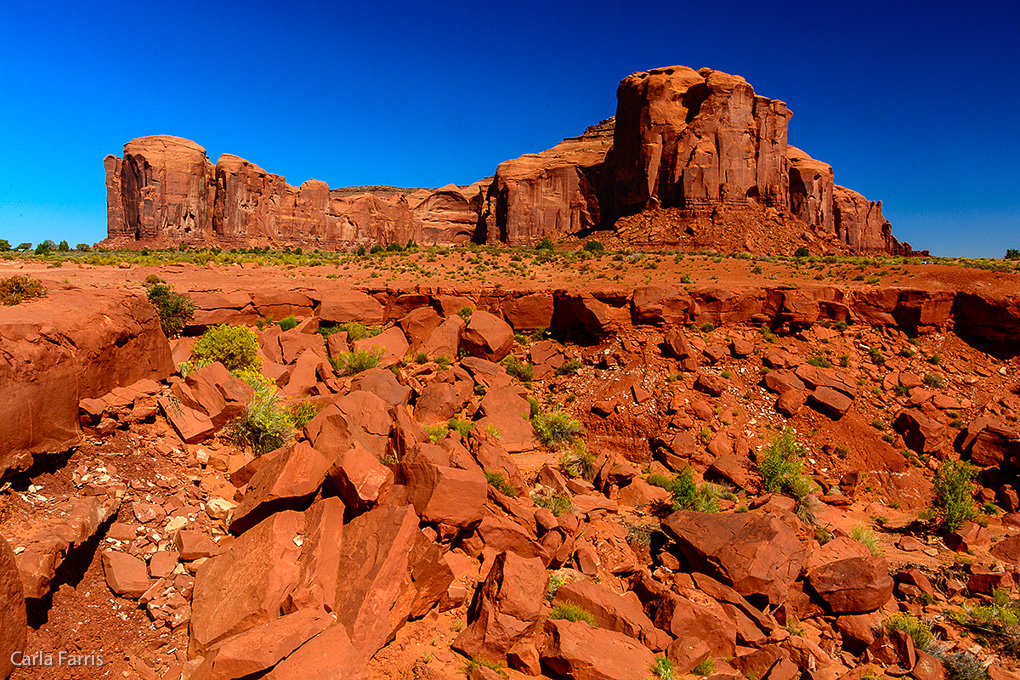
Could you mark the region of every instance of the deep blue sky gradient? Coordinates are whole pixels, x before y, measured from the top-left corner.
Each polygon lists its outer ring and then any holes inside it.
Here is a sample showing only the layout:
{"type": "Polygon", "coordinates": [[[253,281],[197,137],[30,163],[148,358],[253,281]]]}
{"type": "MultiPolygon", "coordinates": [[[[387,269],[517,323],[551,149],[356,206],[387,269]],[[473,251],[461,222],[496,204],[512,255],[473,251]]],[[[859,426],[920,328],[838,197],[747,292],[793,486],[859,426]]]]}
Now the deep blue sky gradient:
{"type": "Polygon", "coordinates": [[[1020,5],[1014,1],[957,3],[829,2],[574,2],[452,3],[282,2],[23,2],[0,0],[0,235],[13,243],[51,239],[93,243],[106,235],[103,158],[134,137],[164,133],[187,137],[205,146],[214,163],[221,153],[235,153],[297,184],[313,176],[335,186],[377,184],[436,187],[450,182],[466,184],[491,174],[500,161],[547,148],[615,112],[616,84],[631,72],[669,65],[706,66],[744,76],[761,95],[786,101],[793,113],[788,140],[834,168],[836,181],[882,202],[897,237],[936,254],[1001,257],[1007,247],[1020,247],[1020,5]]]}

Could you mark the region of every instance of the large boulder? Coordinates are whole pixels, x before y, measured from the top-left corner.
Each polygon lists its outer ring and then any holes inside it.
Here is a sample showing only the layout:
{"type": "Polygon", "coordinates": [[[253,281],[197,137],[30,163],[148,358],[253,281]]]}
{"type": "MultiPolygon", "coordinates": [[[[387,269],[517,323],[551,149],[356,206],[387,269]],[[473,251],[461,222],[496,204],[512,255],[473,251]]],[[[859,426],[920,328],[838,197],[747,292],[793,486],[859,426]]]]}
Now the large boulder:
{"type": "Polygon", "coordinates": [[[324,481],[331,463],[306,442],[299,442],[285,450],[275,452],[274,457],[259,468],[250,481],[248,490],[239,506],[235,509],[230,526],[232,532],[241,533],[275,512],[284,509],[297,509],[305,501],[315,494],[324,481]]]}
{"type": "Polygon", "coordinates": [[[406,463],[401,466],[406,485],[409,500],[422,520],[460,527],[466,527],[481,522],[482,511],[487,499],[488,485],[484,475],[478,470],[464,470],[436,465],[425,458],[412,463],[406,463]]]}
{"type": "Polygon", "coordinates": [[[777,517],[756,512],[736,514],[719,514],[679,511],[670,515],[662,524],[664,530],[675,542],[692,570],[717,576],[743,596],[758,595],[766,597],[771,603],[778,604],[785,600],[789,586],[798,577],[808,556],[808,550],[789,526],[777,517]]]}
{"type": "Polygon", "coordinates": [[[501,662],[509,649],[532,632],[540,616],[548,582],[548,574],[542,561],[537,558],[526,558],[511,552],[502,552],[497,557],[484,583],[477,591],[468,613],[469,626],[453,641],[453,648],[467,656],[501,662]]]}
{"type": "Polygon", "coordinates": [[[7,679],[14,667],[11,656],[24,651],[27,635],[27,618],[22,583],[13,552],[4,537],[0,535],[0,678],[7,679]]]}
{"type": "Polygon", "coordinates": [[[808,575],[808,581],[819,596],[836,613],[854,614],[872,611],[884,605],[892,596],[894,584],[885,559],[877,557],[852,557],[831,562],[811,571],[808,575]]]}
{"type": "Polygon", "coordinates": [[[255,626],[275,620],[288,593],[297,582],[300,572],[298,561],[301,551],[296,540],[304,528],[304,515],[295,511],[283,511],[270,516],[234,540],[224,552],[207,560],[199,569],[196,575],[192,605],[190,650],[193,655],[203,655],[224,640],[255,626]]]}
{"type": "Polygon", "coordinates": [[[512,349],[514,341],[513,329],[506,322],[492,314],[482,311],[473,312],[461,338],[462,344],[472,355],[495,362],[502,360],[512,349]]]}
{"type": "Polygon", "coordinates": [[[648,676],[655,661],[654,655],[648,648],[622,633],[591,626],[586,623],[561,620],[549,620],[546,625],[546,643],[541,652],[542,661],[557,674],[577,680],[631,680],[648,676]]]}
{"type": "Polygon", "coordinates": [[[98,290],[51,290],[45,298],[10,306],[0,306],[0,382],[4,387],[0,392],[0,478],[8,471],[27,469],[35,455],[63,452],[80,442],[79,403],[82,399],[101,397],[117,387],[127,386],[143,379],[162,380],[172,372],[171,351],[154,309],[142,294],[116,289],[98,290]]]}
{"type": "Polygon", "coordinates": [[[639,640],[653,650],[662,650],[669,644],[670,638],[657,628],[644,612],[640,602],[632,593],[630,597],[619,595],[605,586],[587,581],[577,581],[559,586],[552,604],[570,604],[581,607],[592,614],[595,621],[599,627],[618,632],[639,640]]]}

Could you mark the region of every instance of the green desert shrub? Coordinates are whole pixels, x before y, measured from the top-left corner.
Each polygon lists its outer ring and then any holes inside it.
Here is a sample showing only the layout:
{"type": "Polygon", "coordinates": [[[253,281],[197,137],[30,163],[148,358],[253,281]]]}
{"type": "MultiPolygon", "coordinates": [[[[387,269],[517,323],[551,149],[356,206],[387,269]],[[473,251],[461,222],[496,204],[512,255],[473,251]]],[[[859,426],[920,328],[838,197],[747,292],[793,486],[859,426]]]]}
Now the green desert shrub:
{"type": "Polygon", "coordinates": [[[856,525],[851,532],[851,538],[865,546],[873,556],[881,556],[884,552],[880,546],[876,535],[869,529],[863,525],[856,525]]]}
{"type": "Polygon", "coordinates": [[[27,275],[17,275],[0,280],[0,305],[11,306],[30,299],[44,297],[48,291],[40,281],[27,275]]]}
{"type": "Polygon", "coordinates": [[[493,486],[496,490],[505,495],[511,497],[516,497],[518,494],[517,490],[511,485],[505,477],[502,472],[496,471],[491,471],[485,470],[484,475],[489,485],[493,486]]]}
{"type": "Polygon", "coordinates": [[[656,680],[675,680],[676,677],[672,661],[667,657],[658,657],[654,662],[651,669],[656,680]]]}
{"type": "Polygon", "coordinates": [[[715,485],[704,483],[699,484],[695,482],[692,471],[690,467],[680,470],[671,478],[655,473],[648,476],[647,480],[649,484],[662,488],[669,492],[671,497],[671,505],[674,510],[691,510],[699,512],[719,512],[718,498],[720,495],[719,490],[715,485]]]}
{"type": "Polygon", "coordinates": [[[565,620],[573,622],[584,622],[592,626],[596,626],[595,620],[593,614],[579,605],[567,603],[563,603],[553,606],[548,616],[550,620],[565,620]]]}
{"type": "Polygon", "coordinates": [[[283,319],[278,322],[279,327],[284,331],[290,330],[296,327],[300,323],[292,313],[291,315],[283,319]]]}
{"type": "Polygon", "coordinates": [[[346,376],[353,375],[377,367],[383,354],[382,350],[377,348],[373,350],[357,350],[352,352],[342,353],[330,358],[330,362],[336,372],[346,376]]]}
{"type": "Polygon", "coordinates": [[[771,493],[784,493],[796,499],[803,498],[811,492],[812,488],[811,480],[803,474],[801,460],[806,452],[805,448],[798,442],[790,429],[785,429],[781,434],[774,438],[758,457],[757,468],[763,482],[764,489],[771,493]]]}
{"type": "Polygon", "coordinates": [[[589,241],[584,245],[583,249],[588,252],[593,253],[602,253],[606,250],[604,244],[599,241],[592,240],[594,241],[589,241]]]}
{"type": "Polygon", "coordinates": [[[233,326],[224,324],[210,328],[196,341],[191,354],[192,361],[197,365],[204,365],[219,361],[231,372],[241,371],[248,369],[257,371],[261,366],[261,360],[258,354],[258,342],[255,333],[247,326],[233,326]]]}
{"type": "Polygon", "coordinates": [[[447,423],[448,429],[456,432],[466,439],[474,428],[474,423],[470,421],[456,418],[450,418],[447,423]]]}
{"type": "Polygon", "coordinates": [[[972,481],[977,475],[978,469],[969,463],[952,459],[946,459],[940,465],[935,474],[931,506],[942,530],[951,532],[957,530],[965,522],[974,519],[976,512],[973,496],[974,488],[972,481]]]}
{"type": "Polygon", "coordinates": [[[239,376],[254,387],[256,393],[242,415],[230,423],[224,433],[237,444],[250,445],[255,455],[262,455],[285,445],[293,437],[294,420],[289,410],[281,406],[277,397],[275,384],[253,371],[249,370],[240,372],[239,376]]]}
{"type": "Polygon", "coordinates": [[[582,365],[581,361],[576,358],[572,358],[555,369],[555,374],[559,376],[566,375],[575,375],[580,369],[582,365]]]}
{"type": "Polygon", "coordinates": [[[532,418],[533,429],[541,442],[546,445],[569,444],[579,435],[583,432],[583,426],[563,411],[556,409],[551,411],[539,413],[532,418]]]}
{"type": "Polygon", "coordinates": [[[501,363],[508,375],[518,379],[523,383],[530,383],[533,378],[534,368],[532,364],[523,362],[513,355],[508,355],[501,363]]]}
{"type": "Polygon", "coordinates": [[[301,428],[317,415],[325,406],[327,402],[321,402],[303,401],[293,405],[289,409],[290,416],[294,424],[294,427],[301,428]]]}
{"type": "MultiPolygon", "coordinates": [[[[148,300],[156,308],[162,329],[168,338],[177,337],[182,333],[187,323],[194,316],[195,304],[186,296],[175,292],[169,284],[162,283],[156,276],[156,281],[152,282],[147,291],[148,300]]],[[[145,281],[149,282],[154,275],[149,275],[145,281]]]]}
{"type": "Polygon", "coordinates": [[[550,510],[554,516],[558,517],[571,511],[573,507],[571,498],[565,494],[556,494],[550,490],[544,489],[533,491],[530,495],[533,502],[540,507],[550,510]]]}
{"type": "Polygon", "coordinates": [[[595,462],[595,456],[589,452],[583,440],[577,440],[560,456],[559,465],[568,476],[575,478],[579,477],[589,481],[593,479],[596,473],[595,462]]]}
{"type": "Polygon", "coordinates": [[[913,639],[914,647],[921,650],[925,649],[933,639],[933,634],[929,625],[917,617],[907,613],[900,612],[887,617],[884,622],[885,627],[890,630],[906,632],[913,639]]]}

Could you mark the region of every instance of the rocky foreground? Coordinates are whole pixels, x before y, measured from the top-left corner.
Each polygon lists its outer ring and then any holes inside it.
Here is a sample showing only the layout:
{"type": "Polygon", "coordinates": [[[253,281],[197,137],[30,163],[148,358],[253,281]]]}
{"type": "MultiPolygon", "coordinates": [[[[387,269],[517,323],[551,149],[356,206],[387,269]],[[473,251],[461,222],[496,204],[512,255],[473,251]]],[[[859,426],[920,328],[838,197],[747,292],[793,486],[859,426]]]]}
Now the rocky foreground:
{"type": "Polygon", "coordinates": [[[295,247],[352,250],[377,244],[463,245],[473,243],[531,246],[545,238],[557,240],[600,229],[630,245],[712,245],[719,248],[760,253],[792,253],[807,237],[814,253],[856,253],[911,254],[910,245],[895,240],[880,204],[835,183],[832,167],[787,144],[787,128],[791,113],[784,102],[757,95],[744,78],[712,70],[673,66],[630,75],[618,85],[616,115],[545,151],[502,162],[493,175],[467,186],[448,185],[438,189],[399,189],[392,187],[348,187],[331,190],[325,182],[311,179],[297,187],[237,155],[224,154],[213,165],[199,143],[167,135],[144,137],[126,143],[122,157],[106,156],[108,237],[102,244],[112,248],[175,247],[181,244],[226,248],[295,247]],[[645,219],[619,220],[641,213],[645,219]],[[674,209],[665,216],[658,209],[674,209]]]}
{"type": "Polygon", "coordinates": [[[236,272],[178,271],[179,286],[212,275],[222,292],[189,292],[198,307],[183,338],[168,342],[139,284],[152,269],[116,270],[128,288],[55,286],[46,298],[1,309],[0,468],[12,486],[0,495],[0,665],[17,649],[102,655],[102,665],[14,667],[12,678],[133,677],[162,679],[543,677],[624,680],[693,674],[717,678],[1013,678],[1020,505],[1014,481],[1020,452],[1017,344],[1020,316],[1014,296],[913,287],[665,286],[594,290],[456,287],[351,287],[336,281],[241,289],[236,272]],[[250,384],[218,362],[188,371],[197,336],[218,323],[253,328],[261,369],[282,404],[307,405],[308,417],[284,446],[260,455],[226,435],[256,397],[250,384]],[[981,469],[969,501],[979,513],[953,531],[939,531],[930,512],[935,472],[961,457],[981,469]],[[800,441],[806,486],[769,489],[763,462],[782,441],[800,441]],[[352,373],[349,361],[361,351],[377,357],[377,366],[352,373]],[[686,476],[698,491],[687,497],[665,482],[686,476]],[[298,325],[287,329],[269,321],[293,316],[298,325]]]}

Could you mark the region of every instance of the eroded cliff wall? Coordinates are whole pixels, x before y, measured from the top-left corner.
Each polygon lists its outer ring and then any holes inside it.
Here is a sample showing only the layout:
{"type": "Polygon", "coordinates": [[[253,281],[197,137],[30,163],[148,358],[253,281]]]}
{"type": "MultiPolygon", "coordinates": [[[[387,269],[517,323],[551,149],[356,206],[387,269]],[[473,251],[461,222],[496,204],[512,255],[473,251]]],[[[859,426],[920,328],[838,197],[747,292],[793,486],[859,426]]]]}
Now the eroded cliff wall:
{"type": "Polygon", "coordinates": [[[413,240],[419,244],[459,245],[474,241],[522,246],[613,227],[618,219],[652,210],[644,235],[635,232],[633,219],[625,227],[627,243],[668,246],[677,226],[654,224],[657,209],[676,209],[693,226],[710,218],[717,229],[728,214],[759,221],[758,230],[767,233],[773,223],[812,232],[808,237],[864,253],[910,254],[910,245],[897,242],[881,212],[881,204],[834,184],[832,167],[787,144],[787,127],[791,114],[784,102],[759,96],[744,78],[712,70],[673,66],[632,74],[619,83],[617,115],[550,149],[499,163],[494,176],[465,187],[449,185],[436,190],[383,187],[350,187],[331,190],[323,181],[308,180],[298,187],[244,159],[225,153],[213,166],[202,147],[186,139],[162,135],[135,139],[125,145],[123,158],[105,158],[109,230],[105,245],[166,247],[182,243],[233,247],[294,246],[342,249],[413,240]]]}

